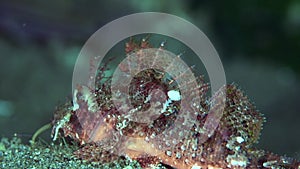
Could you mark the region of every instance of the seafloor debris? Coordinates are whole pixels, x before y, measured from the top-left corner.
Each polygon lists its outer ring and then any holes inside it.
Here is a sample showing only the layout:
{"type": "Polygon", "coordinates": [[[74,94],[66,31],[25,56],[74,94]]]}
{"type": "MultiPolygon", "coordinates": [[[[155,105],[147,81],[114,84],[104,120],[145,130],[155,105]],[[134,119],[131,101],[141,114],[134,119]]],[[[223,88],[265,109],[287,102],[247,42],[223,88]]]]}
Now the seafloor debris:
{"type": "Polygon", "coordinates": [[[75,145],[71,145],[57,144],[51,143],[49,144],[40,140],[36,142],[33,146],[31,145],[24,144],[21,139],[22,136],[16,134],[12,139],[4,138],[0,138],[0,169],[28,169],[26,168],[34,169],[32,168],[40,169],[45,168],[58,169],[62,168],[67,169],[113,169],[142,169],[137,161],[126,158],[121,158],[112,162],[103,164],[99,163],[83,162],[82,160],[74,158],[73,152],[79,148],[75,145]]]}
{"type": "MultiPolygon", "coordinates": [[[[137,160],[145,168],[161,163],[176,168],[184,169],[227,168],[291,168],[300,169],[300,163],[292,159],[254,148],[253,144],[257,142],[261,131],[264,118],[256,109],[244,94],[233,84],[225,86],[219,91],[226,95],[225,107],[221,119],[213,133],[204,137],[208,129],[203,127],[205,121],[208,117],[211,101],[223,103],[219,93],[215,94],[210,98],[206,95],[209,85],[200,77],[196,78],[196,86],[192,86],[195,82],[184,82],[191,98],[201,98],[197,102],[193,99],[186,101],[182,105],[182,100],[178,86],[176,79],[166,72],[155,69],[144,69],[134,76],[128,88],[128,98],[132,107],[126,107],[127,102],[121,99],[124,93],[120,92],[119,102],[128,113],[123,114],[112,99],[111,84],[111,78],[104,78],[106,69],[105,66],[98,69],[96,80],[96,88],[92,89],[88,86],[79,85],[74,93],[73,99],[58,107],[54,114],[52,135],[54,140],[58,137],[69,137],[81,145],[80,149],[74,152],[76,157],[90,161],[97,161],[103,163],[109,162],[122,157],[127,157],[137,160]],[[147,112],[147,116],[153,116],[153,121],[138,122],[131,120],[128,114],[133,116],[139,112],[147,112]],[[187,119],[179,113],[183,107],[195,115],[195,119],[187,119]],[[176,130],[172,130],[173,134],[167,132],[172,128],[175,120],[182,121],[182,126],[176,130]],[[172,135],[179,135],[181,139],[172,138],[172,135]],[[191,128],[185,128],[186,123],[190,124],[191,128]],[[164,92],[162,95],[154,92],[164,92]],[[204,143],[202,138],[206,138],[204,143]],[[170,134],[164,137],[166,133],[170,134]]],[[[143,60],[144,55],[143,50],[151,47],[147,40],[142,40],[140,44],[131,40],[126,44],[125,51],[127,55],[135,53],[143,60]]],[[[125,66],[120,65],[120,69],[124,72],[131,71],[125,66]]],[[[218,111],[217,103],[214,110],[218,111]]]]}

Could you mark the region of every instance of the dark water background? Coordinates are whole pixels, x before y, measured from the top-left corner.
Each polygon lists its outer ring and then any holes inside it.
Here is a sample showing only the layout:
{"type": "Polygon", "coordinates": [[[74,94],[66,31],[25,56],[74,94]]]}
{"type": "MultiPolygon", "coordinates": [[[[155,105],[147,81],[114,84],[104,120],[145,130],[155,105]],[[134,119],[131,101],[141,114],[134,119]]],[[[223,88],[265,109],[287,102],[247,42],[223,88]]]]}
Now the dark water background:
{"type": "MultiPolygon", "coordinates": [[[[0,136],[11,137],[14,133],[18,133],[25,140],[29,139],[32,133],[38,128],[52,119],[52,113],[56,105],[63,102],[71,92],[72,77],[73,67],[79,52],[86,40],[97,30],[106,23],[125,15],[137,12],[154,11],[171,13],[190,21],[200,28],[212,42],[219,53],[224,65],[228,82],[235,82],[241,87],[258,108],[267,117],[258,147],[300,159],[300,104],[300,2],[296,0],[284,1],[254,1],[250,0],[240,1],[177,1],[155,1],[146,0],[142,2],[137,0],[119,1],[114,0],[105,2],[97,1],[60,1],[56,0],[46,2],[29,0],[23,1],[0,1],[0,136]]],[[[44,139],[49,140],[49,132],[44,134],[44,139]]]]}

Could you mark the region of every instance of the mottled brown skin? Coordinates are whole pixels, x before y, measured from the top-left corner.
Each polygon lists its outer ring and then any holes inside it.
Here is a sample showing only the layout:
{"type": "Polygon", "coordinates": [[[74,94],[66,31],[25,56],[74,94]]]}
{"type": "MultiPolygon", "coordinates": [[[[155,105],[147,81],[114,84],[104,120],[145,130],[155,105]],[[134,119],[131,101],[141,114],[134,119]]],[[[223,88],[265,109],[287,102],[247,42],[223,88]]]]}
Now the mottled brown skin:
{"type": "MultiPolygon", "coordinates": [[[[218,112],[218,104],[221,104],[220,95],[214,95],[210,100],[206,95],[208,87],[200,76],[198,79],[198,87],[189,89],[192,97],[196,90],[200,91],[201,102],[197,106],[197,119],[192,120],[193,126],[182,140],[167,140],[159,141],[152,139],[153,135],[159,135],[169,128],[177,117],[177,113],[180,109],[180,102],[173,102],[169,107],[173,113],[164,112],[150,124],[146,124],[129,121],[120,129],[120,127],[126,119],[115,107],[111,99],[111,94],[109,86],[109,81],[100,83],[103,71],[100,71],[96,78],[98,81],[98,90],[95,91],[86,86],[78,86],[77,91],[75,95],[79,108],[75,110],[71,110],[73,106],[72,101],[68,101],[65,105],[60,106],[54,114],[53,129],[53,136],[58,129],[63,137],[70,137],[83,147],[73,153],[79,158],[89,161],[97,161],[103,163],[109,162],[118,159],[122,156],[126,156],[139,161],[142,167],[146,168],[153,164],[163,163],[175,168],[184,169],[188,169],[199,165],[202,169],[207,168],[292,168],[299,169],[300,162],[286,157],[282,157],[262,150],[256,150],[252,145],[258,141],[262,126],[265,119],[255,108],[246,96],[234,84],[222,87],[226,93],[225,107],[220,121],[213,135],[205,137],[201,130],[205,121],[208,117],[210,101],[213,100],[217,103],[211,110],[218,112]],[[63,123],[62,120],[67,114],[71,115],[63,123]],[[202,138],[207,138],[204,143],[200,142],[202,138]]],[[[140,106],[140,110],[158,111],[161,109],[150,108],[150,103],[144,103],[148,93],[153,87],[160,87],[165,93],[170,90],[176,89],[176,80],[172,79],[164,80],[165,74],[159,71],[153,69],[149,69],[136,75],[131,84],[130,92],[132,104],[136,107],[140,106]],[[140,95],[133,95],[138,91],[140,95]],[[142,85],[145,85],[145,88],[138,87],[142,85]],[[142,84],[146,81],[148,84],[142,84]]],[[[126,44],[125,53],[137,52],[141,49],[150,47],[148,41],[142,40],[140,44],[135,43],[132,39],[126,44]]],[[[185,105],[191,110],[196,110],[190,105],[185,105]]]]}

